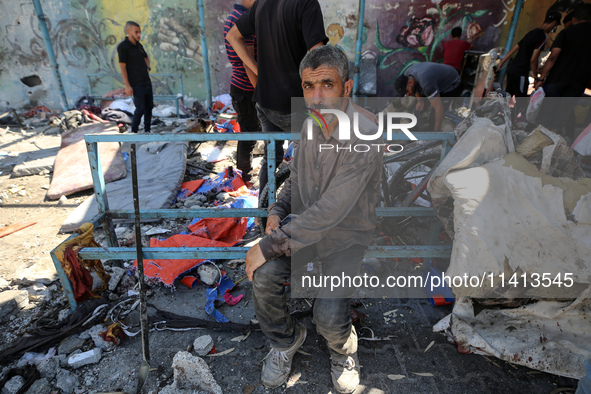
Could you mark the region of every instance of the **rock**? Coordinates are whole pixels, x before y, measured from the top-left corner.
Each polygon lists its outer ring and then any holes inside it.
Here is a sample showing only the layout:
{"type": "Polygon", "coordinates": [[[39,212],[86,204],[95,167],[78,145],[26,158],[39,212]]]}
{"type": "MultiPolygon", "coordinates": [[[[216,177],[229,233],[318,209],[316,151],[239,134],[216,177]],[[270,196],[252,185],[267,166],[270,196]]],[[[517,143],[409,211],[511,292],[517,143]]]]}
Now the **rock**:
{"type": "MultiPolygon", "coordinates": [[[[99,334],[106,331],[106,327],[100,324],[94,326],[87,331],[96,346],[104,351],[108,351],[112,350],[115,346],[115,344],[104,340],[99,334]]],[[[80,337],[83,337],[81,333],[80,337]]]]}
{"type": "Polygon", "coordinates": [[[76,369],[86,365],[98,363],[100,361],[102,354],[101,348],[94,348],[94,349],[78,354],[70,356],[68,360],[68,365],[72,368],[76,369]]]}
{"type": "Polygon", "coordinates": [[[29,293],[25,290],[8,290],[0,292],[0,322],[10,321],[11,316],[12,316],[19,312],[22,308],[26,307],[29,303],[29,293]]]}
{"type": "Polygon", "coordinates": [[[77,376],[75,374],[68,371],[60,368],[57,372],[56,377],[56,382],[55,386],[62,390],[63,394],[71,394],[75,387],[79,385],[79,381],[77,376]]]}
{"type": "Polygon", "coordinates": [[[193,210],[201,208],[201,205],[200,205],[194,204],[196,205],[192,205],[188,208],[192,210],[193,210]]]}
{"type": "Polygon", "coordinates": [[[68,355],[76,350],[81,349],[84,344],[84,339],[78,337],[78,336],[74,335],[64,339],[60,344],[58,348],[58,354],[63,354],[68,355]]]}
{"type": "Polygon", "coordinates": [[[229,198],[231,196],[226,192],[221,192],[223,193],[219,193],[216,197],[216,199],[222,201],[222,202],[229,198]]]}
{"type": "Polygon", "coordinates": [[[221,394],[222,390],[215,380],[204,360],[187,352],[181,351],[176,354],[173,360],[172,367],[174,371],[174,382],[161,390],[159,394],[187,394],[199,391],[216,394],[221,394]]]}
{"type": "Polygon", "coordinates": [[[66,196],[64,195],[62,195],[59,199],[57,205],[64,205],[68,200],[66,196]]]}
{"type": "Polygon", "coordinates": [[[41,378],[43,379],[36,380],[32,385],[25,393],[26,394],[44,394],[52,392],[52,388],[48,380],[49,379],[41,378]]]}
{"type": "Polygon", "coordinates": [[[92,271],[90,274],[93,280],[93,290],[95,291],[99,291],[102,289],[103,283],[102,279],[101,279],[95,271],[92,271]]]}
{"type": "Polygon", "coordinates": [[[2,278],[0,278],[0,288],[9,286],[10,284],[11,283],[2,278]]]}
{"type": "Polygon", "coordinates": [[[220,278],[220,270],[213,264],[201,264],[198,268],[197,272],[198,272],[199,277],[202,282],[209,286],[214,285],[220,278]]]}
{"type": "Polygon", "coordinates": [[[56,371],[60,365],[59,364],[59,359],[55,358],[48,359],[40,362],[37,366],[42,378],[45,378],[50,381],[54,379],[56,374],[56,371]]]}
{"type": "Polygon", "coordinates": [[[108,285],[108,289],[111,291],[114,291],[119,283],[123,275],[125,274],[126,270],[122,268],[116,267],[111,267],[109,272],[110,278],[108,285]]]}
{"type": "MultiPolygon", "coordinates": [[[[199,195],[199,200],[202,202],[206,202],[207,200],[207,196],[202,194],[199,195]]],[[[209,179],[209,177],[206,178],[209,179]]]]}
{"type": "MultiPolygon", "coordinates": [[[[67,362],[68,358],[66,355],[58,355],[53,358],[58,362],[59,366],[63,368],[67,366],[67,362]]],[[[56,372],[55,370],[54,372],[56,372]]]]}
{"type": "Polygon", "coordinates": [[[62,309],[58,314],[58,321],[62,321],[69,316],[69,315],[71,311],[70,309],[62,309]]]}
{"type": "Polygon", "coordinates": [[[208,354],[212,349],[214,345],[214,341],[212,337],[209,335],[205,335],[199,337],[194,340],[193,346],[195,353],[199,356],[204,356],[208,354]]]}
{"type": "Polygon", "coordinates": [[[16,394],[19,390],[25,383],[25,379],[22,376],[19,375],[12,377],[4,386],[1,391],[1,394],[16,394]]]}

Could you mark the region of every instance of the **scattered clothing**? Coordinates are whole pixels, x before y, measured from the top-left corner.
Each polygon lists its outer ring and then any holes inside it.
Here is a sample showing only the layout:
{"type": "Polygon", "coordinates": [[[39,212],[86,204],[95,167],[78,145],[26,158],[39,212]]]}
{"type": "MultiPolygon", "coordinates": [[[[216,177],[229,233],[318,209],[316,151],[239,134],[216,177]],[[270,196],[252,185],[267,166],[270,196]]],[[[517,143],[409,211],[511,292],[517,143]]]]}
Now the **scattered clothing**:
{"type": "Polygon", "coordinates": [[[132,125],[132,119],[133,115],[129,112],[122,110],[116,109],[108,107],[101,111],[101,116],[103,119],[116,122],[118,124],[122,123],[128,125],[132,125]]]}

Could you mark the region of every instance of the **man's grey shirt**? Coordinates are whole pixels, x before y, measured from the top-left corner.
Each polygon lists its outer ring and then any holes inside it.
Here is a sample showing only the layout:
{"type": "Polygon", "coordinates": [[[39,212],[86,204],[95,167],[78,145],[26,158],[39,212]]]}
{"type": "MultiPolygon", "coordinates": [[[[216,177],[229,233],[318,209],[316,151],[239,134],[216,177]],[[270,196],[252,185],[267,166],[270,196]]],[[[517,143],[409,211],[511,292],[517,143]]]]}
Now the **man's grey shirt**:
{"type": "Polygon", "coordinates": [[[425,97],[431,99],[439,95],[451,92],[460,84],[460,78],[458,73],[452,66],[436,63],[425,62],[415,64],[408,68],[404,73],[405,76],[412,76],[418,83],[425,97]]]}
{"type": "MultiPolygon", "coordinates": [[[[312,140],[308,140],[306,125],[302,130],[301,138],[291,165],[291,174],[279,196],[278,201],[270,206],[268,215],[277,215],[282,219],[291,212],[299,214],[292,221],[272,232],[261,240],[260,245],[263,254],[267,261],[271,260],[283,255],[290,255],[307,246],[315,244],[319,256],[323,257],[357,244],[362,245],[370,245],[377,220],[375,211],[381,185],[383,146],[377,147],[370,144],[383,144],[382,138],[370,141],[360,140],[353,132],[354,107],[349,103],[345,111],[351,122],[351,139],[339,141],[338,126],[327,140],[318,126],[314,124],[312,140]],[[372,149],[367,152],[354,152],[354,145],[369,145],[372,149]],[[319,153],[320,144],[334,145],[334,149],[324,149],[319,153]]],[[[375,135],[379,126],[359,113],[359,131],[365,135],[375,135]]]]}

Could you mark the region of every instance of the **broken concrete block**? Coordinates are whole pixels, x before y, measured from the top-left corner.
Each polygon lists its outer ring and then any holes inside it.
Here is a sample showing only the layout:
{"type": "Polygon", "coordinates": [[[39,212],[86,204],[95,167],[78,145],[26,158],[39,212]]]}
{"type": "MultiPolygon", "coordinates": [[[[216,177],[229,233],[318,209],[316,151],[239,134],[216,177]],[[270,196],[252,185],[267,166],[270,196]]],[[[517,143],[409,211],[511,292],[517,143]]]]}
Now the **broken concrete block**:
{"type": "Polygon", "coordinates": [[[194,356],[187,352],[181,351],[176,354],[173,360],[172,367],[174,371],[174,383],[165,387],[159,394],[193,393],[195,391],[204,391],[208,393],[218,394],[222,394],[222,390],[215,380],[204,360],[199,357],[194,356]]]}
{"type": "Polygon", "coordinates": [[[115,344],[111,342],[105,341],[99,334],[106,331],[106,327],[100,324],[94,326],[88,330],[78,335],[82,338],[87,338],[88,335],[92,339],[96,347],[100,348],[104,351],[108,351],[112,350],[115,346],[115,344]]]}
{"type": "Polygon", "coordinates": [[[119,282],[125,273],[125,271],[123,268],[115,267],[111,267],[109,274],[110,276],[111,274],[111,279],[109,279],[109,290],[111,291],[115,291],[119,282]]]}
{"type": "Polygon", "coordinates": [[[542,130],[538,127],[524,140],[522,144],[517,147],[517,152],[523,156],[529,158],[542,151],[543,148],[553,144],[552,139],[540,131],[542,130]]]}
{"type": "Polygon", "coordinates": [[[195,353],[199,356],[204,356],[208,354],[212,349],[214,345],[214,341],[212,337],[209,335],[206,335],[196,338],[193,344],[195,353]]]}
{"type": "Polygon", "coordinates": [[[23,308],[27,306],[29,302],[29,296],[27,290],[9,290],[0,292],[0,322],[4,322],[9,321],[11,316],[15,315],[17,313],[23,308]]]}
{"type": "Polygon", "coordinates": [[[76,369],[86,365],[98,363],[100,361],[102,354],[101,348],[94,348],[94,349],[78,354],[70,356],[68,360],[68,365],[72,368],[76,369]]]}
{"type": "Polygon", "coordinates": [[[84,339],[78,337],[78,336],[74,335],[64,339],[58,347],[58,354],[70,354],[76,350],[81,349],[84,344],[84,339]]]}
{"type": "Polygon", "coordinates": [[[62,390],[63,394],[71,394],[75,388],[75,387],[79,385],[79,381],[77,375],[68,371],[63,369],[58,369],[56,376],[56,382],[55,386],[62,390]]]}
{"type": "Polygon", "coordinates": [[[1,391],[1,394],[16,394],[25,383],[25,379],[22,376],[18,375],[13,377],[4,385],[4,386],[1,391]]]}
{"type": "Polygon", "coordinates": [[[26,392],[25,394],[44,394],[52,392],[52,388],[47,378],[41,378],[43,379],[36,380],[32,385],[26,392]]]}
{"type": "Polygon", "coordinates": [[[59,366],[59,360],[54,357],[50,359],[44,360],[37,364],[37,368],[41,375],[41,377],[51,381],[55,378],[56,372],[59,366]]]}

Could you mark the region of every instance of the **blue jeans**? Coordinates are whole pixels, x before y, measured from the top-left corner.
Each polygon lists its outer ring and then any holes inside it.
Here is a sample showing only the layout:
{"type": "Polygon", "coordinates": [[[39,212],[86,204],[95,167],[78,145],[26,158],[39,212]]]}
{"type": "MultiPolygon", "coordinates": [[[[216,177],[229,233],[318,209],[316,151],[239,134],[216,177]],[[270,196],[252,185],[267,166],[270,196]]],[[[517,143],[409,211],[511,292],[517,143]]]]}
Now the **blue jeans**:
{"type": "Polygon", "coordinates": [[[137,133],[142,116],[144,117],[144,128],[145,132],[150,132],[151,126],[152,110],[154,106],[153,99],[153,92],[151,84],[149,85],[140,85],[132,86],[134,104],[136,108],[134,114],[131,127],[132,133],[137,133]]]}
{"type": "MultiPolygon", "coordinates": [[[[294,343],[296,322],[289,312],[287,305],[288,296],[285,284],[291,281],[292,258],[284,256],[267,262],[257,269],[254,274],[253,291],[254,309],[262,330],[270,341],[272,346],[278,350],[286,350],[294,343]]],[[[331,289],[321,289],[314,303],[313,310],[313,320],[317,330],[326,340],[331,353],[351,355],[357,351],[357,337],[351,321],[350,310],[350,297],[345,296],[341,298],[327,298],[331,289]]],[[[359,245],[354,245],[344,250],[322,259],[323,275],[339,275],[343,274],[351,276],[359,275],[361,264],[366,247],[359,245]]],[[[314,257],[314,248],[310,247],[299,253],[303,254],[307,257],[314,257]]],[[[305,260],[300,254],[293,258],[301,261],[305,260]]],[[[344,289],[345,294],[350,293],[349,289],[344,289]]]]}
{"type": "MultiPolygon", "coordinates": [[[[291,132],[291,114],[289,113],[285,114],[280,112],[260,107],[257,102],[256,108],[261,128],[263,133],[276,132],[291,132]]],[[[259,190],[262,191],[268,181],[267,150],[267,144],[265,144],[265,154],[261,163],[261,169],[259,175],[259,190]]],[[[283,160],[283,141],[276,140],[275,144],[276,154],[276,166],[280,164],[283,160]]]]}

